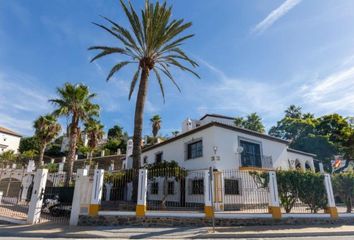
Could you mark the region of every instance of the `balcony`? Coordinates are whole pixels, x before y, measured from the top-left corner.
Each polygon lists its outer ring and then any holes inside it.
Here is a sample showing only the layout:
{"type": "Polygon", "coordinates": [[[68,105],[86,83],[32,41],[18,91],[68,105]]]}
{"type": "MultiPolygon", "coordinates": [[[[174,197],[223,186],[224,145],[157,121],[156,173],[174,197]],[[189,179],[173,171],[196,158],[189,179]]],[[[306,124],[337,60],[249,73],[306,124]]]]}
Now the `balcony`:
{"type": "Polygon", "coordinates": [[[249,154],[245,153],[241,153],[243,154],[239,154],[240,168],[241,169],[273,169],[273,165],[272,158],[271,156],[249,154]]]}

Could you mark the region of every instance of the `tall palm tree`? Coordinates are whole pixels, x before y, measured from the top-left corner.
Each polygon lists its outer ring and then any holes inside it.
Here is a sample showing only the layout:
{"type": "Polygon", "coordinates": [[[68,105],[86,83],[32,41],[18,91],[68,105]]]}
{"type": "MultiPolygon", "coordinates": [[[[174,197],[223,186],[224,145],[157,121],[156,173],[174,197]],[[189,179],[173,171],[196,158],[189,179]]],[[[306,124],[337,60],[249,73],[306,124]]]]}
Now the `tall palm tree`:
{"type": "Polygon", "coordinates": [[[40,147],[39,156],[39,166],[41,166],[43,162],[44,153],[48,143],[55,139],[54,138],[58,136],[59,132],[61,131],[61,127],[59,123],[57,121],[57,117],[53,115],[49,114],[43,116],[41,116],[36,120],[34,121],[35,135],[39,142],[40,147]]]}
{"type": "Polygon", "coordinates": [[[100,123],[100,121],[90,118],[89,120],[85,122],[85,131],[88,136],[89,157],[89,165],[91,165],[92,161],[93,153],[96,148],[97,148],[99,141],[103,138],[104,134],[103,128],[105,127],[100,123]]]}
{"type": "Polygon", "coordinates": [[[69,149],[67,158],[68,162],[68,174],[65,183],[68,186],[72,179],[73,165],[76,153],[77,143],[79,132],[79,125],[81,121],[85,121],[94,116],[98,116],[99,112],[99,106],[91,102],[96,95],[97,94],[90,93],[88,87],[82,84],[78,84],[74,85],[67,82],[62,88],[57,88],[58,98],[49,100],[58,108],[52,113],[56,116],[62,116],[71,117],[71,120],[69,132],[69,149]]]}
{"type": "Polygon", "coordinates": [[[154,139],[156,139],[159,129],[160,131],[161,125],[161,117],[158,115],[154,115],[150,120],[150,121],[152,125],[152,132],[154,139]]]}
{"type": "Polygon", "coordinates": [[[164,100],[164,89],[160,73],[162,73],[180,90],[170,71],[170,67],[175,67],[183,71],[186,71],[199,77],[195,72],[183,64],[186,63],[194,67],[198,66],[196,62],[192,60],[184,53],[180,47],[186,40],[194,36],[193,34],[189,34],[181,36],[181,34],[192,25],[190,22],[186,23],[182,20],[171,19],[172,8],[167,6],[166,3],[160,4],[157,2],[153,4],[146,0],[144,9],[142,9],[140,18],[130,3],[129,6],[120,0],[121,5],[128,20],[130,29],[124,28],[119,24],[105,17],[103,18],[108,21],[109,26],[93,23],[112,35],[120,42],[120,46],[94,46],[89,48],[89,50],[100,50],[100,53],[93,58],[91,62],[104,56],[116,53],[125,56],[127,60],[118,62],[111,70],[107,76],[107,80],[124,67],[130,64],[135,64],[137,69],[133,76],[130,87],[129,98],[130,99],[137,83],[139,85],[137,95],[135,111],[133,145],[133,167],[138,168],[140,164],[143,120],[144,107],[147,94],[149,77],[151,72],[154,72],[164,100]],[[140,80],[138,80],[140,74],[140,80]]]}

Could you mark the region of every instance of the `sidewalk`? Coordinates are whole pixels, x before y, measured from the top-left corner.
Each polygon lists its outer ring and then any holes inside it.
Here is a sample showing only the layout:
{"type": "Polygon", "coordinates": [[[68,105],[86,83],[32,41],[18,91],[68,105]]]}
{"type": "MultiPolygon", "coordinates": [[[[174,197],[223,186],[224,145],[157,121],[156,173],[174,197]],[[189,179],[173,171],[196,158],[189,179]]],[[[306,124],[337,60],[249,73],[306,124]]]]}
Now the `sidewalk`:
{"type": "Polygon", "coordinates": [[[212,233],[210,228],[158,228],[124,227],[74,227],[55,225],[43,224],[31,226],[29,225],[10,225],[0,224],[0,239],[37,238],[74,238],[89,239],[106,238],[141,239],[145,238],[156,239],[178,239],[185,238],[189,239],[206,238],[236,238],[238,239],[251,238],[255,239],[260,238],[282,238],[295,239],[304,238],[313,239],[313,237],[324,237],[318,239],[328,239],[328,236],[332,236],[335,239],[354,239],[354,225],[350,226],[331,225],[305,226],[263,226],[241,227],[218,227],[216,233],[212,233]]]}

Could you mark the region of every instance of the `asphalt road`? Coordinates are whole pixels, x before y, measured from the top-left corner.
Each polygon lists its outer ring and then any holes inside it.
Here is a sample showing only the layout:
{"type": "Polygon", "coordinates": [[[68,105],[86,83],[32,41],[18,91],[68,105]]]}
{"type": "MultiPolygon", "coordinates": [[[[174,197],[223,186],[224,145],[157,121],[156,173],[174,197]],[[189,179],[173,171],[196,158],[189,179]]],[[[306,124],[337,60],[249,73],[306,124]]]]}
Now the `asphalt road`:
{"type": "Polygon", "coordinates": [[[179,227],[173,228],[170,227],[166,228],[120,227],[71,227],[63,225],[57,225],[41,224],[32,226],[26,225],[14,225],[0,224],[0,240],[4,239],[9,240],[16,239],[47,239],[51,238],[60,239],[143,239],[147,238],[150,239],[280,239],[288,240],[291,239],[297,240],[304,239],[324,240],[325,239],[348,240],[354,240],[354,225],[328,225],[306,226],[263,226],[241,227],[218,227],[216,233],[212,233],[210,228],[183,228],[179,227]]]}

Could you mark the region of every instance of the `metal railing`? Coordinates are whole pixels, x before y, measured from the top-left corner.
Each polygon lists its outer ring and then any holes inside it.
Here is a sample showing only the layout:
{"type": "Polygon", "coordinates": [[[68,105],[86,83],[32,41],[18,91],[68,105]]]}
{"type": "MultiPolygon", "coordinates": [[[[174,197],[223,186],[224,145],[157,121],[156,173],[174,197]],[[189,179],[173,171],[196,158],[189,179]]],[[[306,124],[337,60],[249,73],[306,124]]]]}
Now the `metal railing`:
{"type": "MultiPolygon", "coordinates": [[[[264,187],[249,171],[229,170],[222,171],[223,181],[223,194],[224,211],[229,211],[235,213],[268,213],[269,195],[269,191],[268,187],[264,187]]],[[[214,181],[216,181],[215,174],[214,176],[214,181]]]]}
{"type": "Polygon", "coordinates": [[[193,211],[202,211],[204,208],[204,171],[199,171],[187,170],[180,168],[163,168],[159,169],[154,169],[148,170],[147,199],[147,210],[173,210],[180,211],[178,210],[193,211]]]}
{"type": "Polygon", "coordinates": [[[268,169],[273,169],[273,165],[272,156],[259,155],[255,155],[246,153],[241,153],[243,154],[239,154],[240,166],[243,167],[256,167],[268,169]]]}

